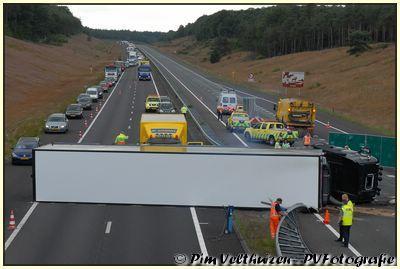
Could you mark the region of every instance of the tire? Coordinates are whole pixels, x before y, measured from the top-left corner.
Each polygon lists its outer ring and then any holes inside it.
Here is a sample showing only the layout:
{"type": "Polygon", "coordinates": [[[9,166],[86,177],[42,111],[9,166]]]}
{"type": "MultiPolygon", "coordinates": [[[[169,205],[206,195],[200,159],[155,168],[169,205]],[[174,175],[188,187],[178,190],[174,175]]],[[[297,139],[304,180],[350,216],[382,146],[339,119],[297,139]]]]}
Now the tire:
{"type": "Polygon", "coordinates": [[[251,135],[247,132],[246,133],[245,131],[244,136],[247,142],[248,140],[250,143],[251,139],[251,135]]]}
{"type": "Polygon", "coordinates": [[[274,136],[270,136],[268,139],[268,143],[270,146],[274,146],[276,141],[275,140],[274,136]]]}

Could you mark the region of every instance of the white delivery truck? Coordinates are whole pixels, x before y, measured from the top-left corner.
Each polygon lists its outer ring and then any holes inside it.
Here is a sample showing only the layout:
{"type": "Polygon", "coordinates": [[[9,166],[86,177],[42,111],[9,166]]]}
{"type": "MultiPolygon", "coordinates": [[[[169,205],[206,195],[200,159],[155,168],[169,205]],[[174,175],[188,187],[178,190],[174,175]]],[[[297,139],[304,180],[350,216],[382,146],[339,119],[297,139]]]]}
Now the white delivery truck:
{"type": "Polygon", "coordinates": [[[315,209],[321,207],[323,198],[322,177],[323,154],[321,150],[277,150],[212,147],[160,146],[126,146],[66,144],[50,144],[33,149],[34,160],[33,172],[34,200],[41,202],[105,203],[126,204],[201,206],[214,206],[218,207],[232,205],[238,207],[258,208],[266,206],[261,201],[282,197],[288,206],[300,202],[315,209]],[[96,167],[99,169],[87,169],[87,167],[96,167]]]}

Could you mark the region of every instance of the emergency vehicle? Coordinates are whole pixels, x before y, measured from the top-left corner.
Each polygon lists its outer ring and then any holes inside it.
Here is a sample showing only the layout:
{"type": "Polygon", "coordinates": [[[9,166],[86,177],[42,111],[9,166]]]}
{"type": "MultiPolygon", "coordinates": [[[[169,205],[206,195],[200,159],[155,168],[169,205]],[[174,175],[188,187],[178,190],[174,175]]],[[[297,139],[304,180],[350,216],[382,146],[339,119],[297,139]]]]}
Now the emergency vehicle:
{"type": "Polygon", "coordinates": [[[236,93],[233,91],[222,91],[217,101],[217,112],[218,110],[220,111],[224,114],[232,114],[233,111],[235,111],[238,104],[238,99],[236,93]]]}
{"type": "Polygon", "coordinates": [[[145,102],[145,110],[146,112],[155,111],[153,112],[157,111],[159,106],[160,100],[159,96],[155,94],[150,94],[152,95],[148,95],[145,102]]]}
{"type": "Polygon", "coordinates": [[[281,141],[285,139],[292,145],[298,137],[298,132],[287,129],[285,129],[284,124],[277,121],[264,121],[254,122],[250,127],[245,129],[244,134],[247,141],[264,141],[273,147],[276,141],[281,141]]]}
{"type": "Polygon", "coordinates": [[[243,132],[245,129],[250,127],[250,119],[248,114],[244,112],[233,112],[228,119],[227,123],[226,128],[232,132],[237,131],[243,132]]]}

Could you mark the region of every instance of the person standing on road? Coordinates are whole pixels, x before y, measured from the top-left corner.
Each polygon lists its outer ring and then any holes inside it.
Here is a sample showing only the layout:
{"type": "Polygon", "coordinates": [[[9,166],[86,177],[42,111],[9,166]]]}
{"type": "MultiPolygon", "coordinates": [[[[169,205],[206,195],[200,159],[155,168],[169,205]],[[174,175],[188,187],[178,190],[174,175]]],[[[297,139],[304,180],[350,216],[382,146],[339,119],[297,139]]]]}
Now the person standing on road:
{"type": "Polygon", "coordinates": [[[221,109],[217,109],[217,112],[218,120],[224,121],[223,120],[222,110],[221,109]]]}
{"type": "Polygon", "coordinates": [[[281,149],[282,148],[279,141],[277,140],[275,143],[275,149],[281,149]]]}
{"type": "Polygon", "coordinates": [[[282,145],[283,150],[284,149],[286,149],[290,148],[290,143],[285,139],[282,145]]]}
{"type": "Polygon", "coordinates": [[[306,132],[308,133],[304,136],[303,141],[304,146],[308,147],[309,145],[310,147],[311,141],[311,137],[310,133],[306,132]]]}
{"type": "Polygon", "coordinates": [[[347,194],[343,194],[342,196],[342,200],[343,204],[340,211],[339,217],[339,221],[338,221],[340,228],[340,237],[335,241],[342,242],[344,247],[348,247],[350,235],[350,229],[352,225],[353,221],[353,217],[354,207],[353,203],[349,200],[349,198],[347,194]]]}
{"type": "Polygon", "coordinates": [[[186,114],[188,110],[188,109],[184,104],[181,108],[181,114],[184,114],[186,117],[186,114]]]}
{"type": "Polygon", "coordinates": [[[284,212],[286,209],[282,207],[281,208],[282,200],[283,199],[279,198],[275,200],[277,201],[271,203],[270,214],[269,222],[270,230],[270,234],[272,239],[275,239],[276,234],[279,223],[281,216],[283,216],[287,214],[284,212]]]}
{"type": "Polygon", "coordinates": [[[129,137],[124,134],[124,132],[120,132],[120,133],[116,138],[114,143],[118,145],[122,145],[126,144],[126,141],[129,137]]]}

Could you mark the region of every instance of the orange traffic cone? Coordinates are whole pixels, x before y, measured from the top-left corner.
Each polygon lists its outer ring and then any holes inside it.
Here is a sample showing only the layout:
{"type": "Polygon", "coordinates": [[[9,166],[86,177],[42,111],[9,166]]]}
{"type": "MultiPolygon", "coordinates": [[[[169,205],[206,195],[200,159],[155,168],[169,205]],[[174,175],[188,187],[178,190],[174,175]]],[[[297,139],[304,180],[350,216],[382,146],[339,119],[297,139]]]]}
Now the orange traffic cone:
{"type": "Polygon", "coordinates": [[[8,225],[8,230],[14,230],[16,228],[14,215],[14,211],[12,209],[11,211],[10,216],[9,227],[8,225]]]}
{"type": "Polygon", "coordinates": [[[326,128],[329,129],[331,127],[329,121],[328,121],[326,125],[326,128]]]}
{"type": "Polygon", "coordinates": [[[325,211],[325,214],[323,222],[325,224],[329,224],[330,222],[330,214],[327,208],[325,211]]]}

